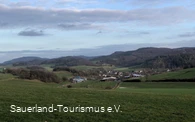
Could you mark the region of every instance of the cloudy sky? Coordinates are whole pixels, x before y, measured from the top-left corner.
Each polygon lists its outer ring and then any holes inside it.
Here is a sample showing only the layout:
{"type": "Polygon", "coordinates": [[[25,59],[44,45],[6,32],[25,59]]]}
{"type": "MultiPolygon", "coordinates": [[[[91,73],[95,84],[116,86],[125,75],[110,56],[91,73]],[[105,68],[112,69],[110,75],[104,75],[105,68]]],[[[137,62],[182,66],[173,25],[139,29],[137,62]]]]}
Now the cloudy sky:
{"type": "Polygon", "coordinates": [[[115,0],[0,0],[0,62],[13,58],[23,56],[34,56],[51,57],[70,55],[102,55],[111,53],[113,51],[122,51],[136,49],[140,47],[146,47],[150,46],[175,48],[178,47],[190,47],[195,46],[195,0],[115,0]],[[50,55],[53,50],[53,56],[50,55]]]}

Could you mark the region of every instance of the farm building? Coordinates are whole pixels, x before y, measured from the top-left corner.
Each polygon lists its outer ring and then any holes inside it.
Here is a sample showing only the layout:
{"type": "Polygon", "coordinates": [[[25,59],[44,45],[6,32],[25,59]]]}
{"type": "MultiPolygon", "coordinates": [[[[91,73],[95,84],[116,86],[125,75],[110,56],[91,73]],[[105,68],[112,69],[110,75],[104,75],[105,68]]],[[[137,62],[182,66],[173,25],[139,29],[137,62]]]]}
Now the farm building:
{"type": "Polygon", "coordinates": [[[78,83],[83,82],[87,80],[85,77],[83,77],[77,76],[73,78],[72,81],[74,83],[78,83]]]}
{"type": "Polygon", "coordinates": [[[100,80],[102,81],[116,81],[118,79],[115,77],[104,77],[104,78],[100,80]]]}
{"type": "Polygon", "coordinates": [[[132,74],[133,77],[144,77],[144,75],[138,74],[132,74]]]}

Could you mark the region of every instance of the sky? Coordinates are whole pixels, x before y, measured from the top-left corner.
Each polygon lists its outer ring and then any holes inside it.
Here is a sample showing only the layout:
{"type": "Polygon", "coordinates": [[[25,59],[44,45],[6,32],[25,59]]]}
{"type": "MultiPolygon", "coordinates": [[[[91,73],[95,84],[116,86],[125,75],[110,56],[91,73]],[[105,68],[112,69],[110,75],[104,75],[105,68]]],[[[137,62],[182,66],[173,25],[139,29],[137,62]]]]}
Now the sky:
{"type": "Polygon", "coordinates": [[[118,51],[124,51],[137,49],[143,47],[167,47],[171,48],[186,47],[195,47],[195,0],[115,0],[0,0],[0,62],[19,57],[26,56],[37,56],[49,58],[71,55],[84,55],[88,56],[105,55],[118,51]]]}

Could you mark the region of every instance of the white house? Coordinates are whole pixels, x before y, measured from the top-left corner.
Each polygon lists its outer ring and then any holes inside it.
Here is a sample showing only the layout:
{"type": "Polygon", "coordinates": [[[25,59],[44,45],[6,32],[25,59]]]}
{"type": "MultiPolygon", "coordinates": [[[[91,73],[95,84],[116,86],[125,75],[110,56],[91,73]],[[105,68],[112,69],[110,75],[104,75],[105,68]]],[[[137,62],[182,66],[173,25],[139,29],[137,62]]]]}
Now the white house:
{"type": "Polygon", "coordinates": [[[100,81],[116,81],[118,79],[115,77],[105,77],[100,81]]]}
{"type": "Polygon", "coordinates": [[[135,73],[131,75],[134,77],[144,77],[144,75],[136,74],[135,73]]]}
{"type": "Polygon", "coordinates": [[[73,78],[73,83],[78,83],[86,81],[87,79],[83,77],[77,76],[73,78]]]}

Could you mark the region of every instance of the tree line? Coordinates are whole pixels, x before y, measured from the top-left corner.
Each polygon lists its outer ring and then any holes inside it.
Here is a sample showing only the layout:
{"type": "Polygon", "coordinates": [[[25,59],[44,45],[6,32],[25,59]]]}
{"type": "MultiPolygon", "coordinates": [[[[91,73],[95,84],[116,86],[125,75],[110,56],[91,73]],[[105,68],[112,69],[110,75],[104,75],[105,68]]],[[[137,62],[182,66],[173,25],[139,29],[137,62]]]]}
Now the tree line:
{"type": "Polygon", "coordinates": [[[28,79],[31,80],[35,79],[39,80],[43,82],[48,82],[46,83],[50,82],[59,83],[62,81],[57,77],[57,75],[52,72],[47,71],[43,69],[27,68],[9,68],[5,70],[4,73],[9,73],[13,75],[18,76],[18,78],[24,79],[28,79]]]}

